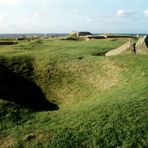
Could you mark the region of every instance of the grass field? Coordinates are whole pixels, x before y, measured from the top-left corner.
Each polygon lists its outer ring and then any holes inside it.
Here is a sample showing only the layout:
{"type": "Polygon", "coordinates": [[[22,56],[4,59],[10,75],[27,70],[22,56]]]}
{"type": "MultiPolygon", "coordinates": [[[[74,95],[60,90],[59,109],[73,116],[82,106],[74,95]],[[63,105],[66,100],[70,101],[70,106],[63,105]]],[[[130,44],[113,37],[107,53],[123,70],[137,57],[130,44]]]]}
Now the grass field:
{"type": "Polygon", "coordinates": [[[29,41],[21,41],[16,45],[4,46],[0,46],[0,134],[0,148],[13,147],[38,147],[65,148],[77,147],[92,148],[98,147],[102,148],[107,147],[120,147],[124,148],[133,147],[148,147],[148,59],[148,55],[127,55],[108,57],[103,57],[104,53],[112,49],[116,48],[125,43],[129,39],[111,39],[83,41],[67,41],[60,38],[51,38],[47,39],[29,41]]]}

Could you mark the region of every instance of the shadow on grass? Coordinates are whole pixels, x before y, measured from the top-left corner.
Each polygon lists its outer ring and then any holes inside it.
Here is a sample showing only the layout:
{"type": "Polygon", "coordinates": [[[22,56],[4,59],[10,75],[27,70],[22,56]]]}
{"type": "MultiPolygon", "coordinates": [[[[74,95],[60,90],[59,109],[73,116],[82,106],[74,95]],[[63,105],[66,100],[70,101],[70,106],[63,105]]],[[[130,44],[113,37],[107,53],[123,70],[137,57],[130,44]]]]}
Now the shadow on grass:
{"type": "Polygon", "coordinates": [[[26,107],[32,109],[36,111],[51,111],[60,109],[58,107],[58,106],[46,100],[45,96],[41,89],[33,82],[24,78],[23,77],[18,75],[11,71],[7,68],[4,65],[0,64],[0,98],[3,98],[1,99],[6,100],[26,107]]]}
{"type": "Polygon", "coordinates": [[[106,56],[104,55],[108,52],[106,50],[105,52],[103,51],[101,52],[96,52],[92,53],[92,56],[106,56]]]}

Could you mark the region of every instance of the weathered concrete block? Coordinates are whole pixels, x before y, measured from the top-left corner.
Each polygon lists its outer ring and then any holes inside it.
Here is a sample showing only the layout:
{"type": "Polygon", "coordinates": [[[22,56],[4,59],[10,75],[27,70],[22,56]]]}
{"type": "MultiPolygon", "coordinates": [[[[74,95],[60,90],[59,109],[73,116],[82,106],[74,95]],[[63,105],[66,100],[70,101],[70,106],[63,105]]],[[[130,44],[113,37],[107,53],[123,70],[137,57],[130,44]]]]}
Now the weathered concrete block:
{"type": "Polygon", "coordinates": [[[139,39],[136,45],[136,53],[139,54],[148,54],[148,36],[144,36],[143,38],[139,39]]]}
{"type": "Polygon", "coordinates": [[[114,49],[106,53],[105,56],[110,56],[124,54],[134,54],[136,51],[135,47],[135,43],[134,40],[130,39],[127,43],[116,49],[114,49]]]}

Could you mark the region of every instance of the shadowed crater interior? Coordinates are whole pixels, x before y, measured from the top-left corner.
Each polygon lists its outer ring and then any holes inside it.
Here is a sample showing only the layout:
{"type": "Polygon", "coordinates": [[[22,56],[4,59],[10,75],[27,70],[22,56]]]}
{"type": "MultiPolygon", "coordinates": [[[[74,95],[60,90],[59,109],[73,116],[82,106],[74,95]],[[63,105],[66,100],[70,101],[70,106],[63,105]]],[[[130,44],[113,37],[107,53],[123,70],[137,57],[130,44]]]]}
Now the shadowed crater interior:
{"type": "Polygon", "coordinates": [[[57,110],[58,108],[58,106],[46,100],[45,96],[41,89],[33,82],[24,78],[23,77],[18,75],[11,71],[7,68],[4,65],[0,64],[0,97],[1,99],[9,101],[14,102],[17,104],[19,104],[28,108],[30,108],[37,111],[45,111],[52,110],[50,111],[57,110]]]}

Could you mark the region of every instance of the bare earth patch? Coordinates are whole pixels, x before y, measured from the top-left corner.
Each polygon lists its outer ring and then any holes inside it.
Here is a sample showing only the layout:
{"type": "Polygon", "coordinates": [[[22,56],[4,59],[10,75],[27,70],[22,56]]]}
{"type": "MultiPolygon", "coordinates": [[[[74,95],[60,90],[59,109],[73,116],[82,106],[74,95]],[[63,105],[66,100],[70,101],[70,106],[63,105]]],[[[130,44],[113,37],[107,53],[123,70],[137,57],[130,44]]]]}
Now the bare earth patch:
{"type": "Polygon", "coordinates": [[[28,145],[29,142],[34,141],[38,144],[40,143],[43,144],[48,140],[51,138],[51,133],[45,133],[41,132],[43,133],[39,132],[34,132],[36,133],[31,133],[27,135],[24,136],[23,140],[22,140],[25,145],[28,145]]]}
{"type": "Polygon", "coordinates": [[[13,138],[9,137],[4,137],[6,138],[1,138],[0,141],[0,148],[8,148],[12,147],[15,143],[15,140],[13,138]]]}

